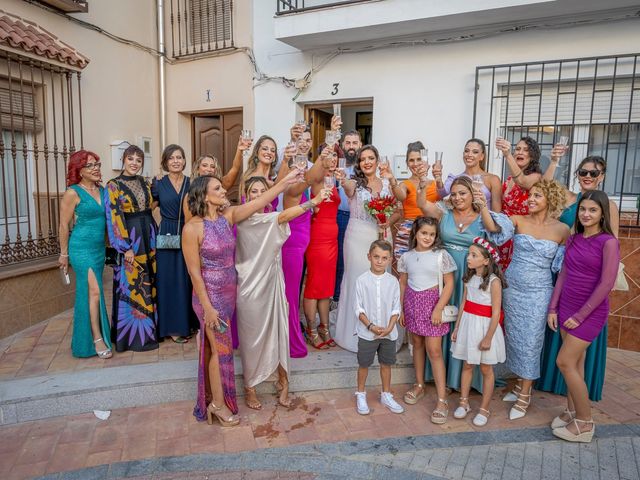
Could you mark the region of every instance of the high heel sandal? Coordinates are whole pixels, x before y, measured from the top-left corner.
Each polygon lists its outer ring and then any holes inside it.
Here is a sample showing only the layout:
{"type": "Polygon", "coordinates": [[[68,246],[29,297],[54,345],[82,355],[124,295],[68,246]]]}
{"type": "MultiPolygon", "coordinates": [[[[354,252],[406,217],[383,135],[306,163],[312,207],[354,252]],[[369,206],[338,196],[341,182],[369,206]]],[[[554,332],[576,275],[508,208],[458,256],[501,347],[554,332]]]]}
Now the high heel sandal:
{"type": "Polygon", "coordinates": [[[575,418],[574,416],[576,412],[565,409],[563,413],[561,415],[554,418],[551,424],[551,428],[554,429],[565,427],[575,418]],[[567,421],[566,422],[563,418],[562,420],[562,415],[566,415],[565,414],[569,416],[569,420],[567,421]]]}
{"type": "Polygon", "coordinates": [[[278,395],[278,404],[286,408],[292,407],[292,402],[289,396],[289,381],[283,382],[279,380],[275,383],[275,387],[278,395]],[[284,392],[286,401],[283,401],[282,398],[284,392]]]}
{"type": "Polygon", "coordinates": [[[446,423],[447,418],[449,409],[448,408],[448,400],[438,398],[438,403],[432,413],[430,419],[432,423],[437,424],[442,424],[446,423]],[[438,404],[444,404],[446,408],[438,408],[438,404]]]}
{"type": "Polygon", "coordinates": [[[518,396],[521,392],[521,385],[517,383],[516,384],[513,389],[505,395],[502,399],[503,401],[508,402],[513,402],[517,401],[518,397],[518,396]]]}
{"type": "Polygon", "coordinates": [[[326,325],[322,324],[320,324],[317,330],[319,334],[325,345],[329,347],[334,347],[337,345],[334,339],[331,337],[329,329],[326,325]]]}
{"type": "Polygon", "coordinates": [[[330,348],[325,342],[321,341],[320,337],[317,330],[309,327],[305,329],[305,337],[306,343],[315,348],[321,350],[330,348]]]}
{"type": "MultiPolygon", "coordinates": [[[[108,348],[104,349],[106,350],[98,351],[96,349],[96,352],[97,356],[102,359],[108,359],[112,357],[112,350],[108,348]]],[[[93,341],[94,345],[103,340],[102,336],[96,340],[93,341]]]]}
{"type": "Polygon", "coordinates": [[[570,432],[566,426],[555,429],[552,431],[553,435],[566,441],[582,443],[591,443],[595,430],[595,426],[593,419],[586,421],[575,418],[571,421],[576,424],[577,434],[570,432]],[[579,424],[591,424],[591,429],[587,431],[581,431],[579,424]]]}
{"type": "Polygon", "coordinates": [[[457,419],[464,419],[467,415],[470,410],[469,401],[468,402],[468,397],[460,397],[460,400],[459,405],[454,412],[453,416],[457,419]]]}
{"type": "Polygon", "coordinates": [[[223,427],[230,427],[238,425],[240,423],[240,419],[235,415],[231,414],[229,417],[225,418],[219,413],[222,407],[217,407],[212,401],[207,407],[207,423],[212,426],[214,417],[217,418],[220,423],[223,427]]]}
{"type": "Polygon", "coordinates": [[[250,408],[256,410],[261,410],[262,406],[261,402],[258,400],[256,391],[254,387],[245,387],[245,404],[250,408]]]}
{"type": "Polygon", "coordinates": [[[509,415],[509,419],[512,420],[523,418],[526,414],[531,402],[531,395],[532,389],[530,388],[528,394],[524,394],[520,392],[518,398],[515,403],[510,410],[509,415]],[[523,399],[525,396],[527,400],[523,399]]]}

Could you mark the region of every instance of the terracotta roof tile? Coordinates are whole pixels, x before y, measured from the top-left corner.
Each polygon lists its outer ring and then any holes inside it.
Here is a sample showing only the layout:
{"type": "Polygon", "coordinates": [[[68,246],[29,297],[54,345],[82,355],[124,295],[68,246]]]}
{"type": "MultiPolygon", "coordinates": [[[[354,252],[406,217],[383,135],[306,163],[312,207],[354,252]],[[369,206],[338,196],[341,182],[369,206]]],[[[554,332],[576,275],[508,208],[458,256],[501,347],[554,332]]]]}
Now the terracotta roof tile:
{"type": "Polygon", "coordinates": [[[30,52],[42,57],[53,59],[72,66],[80,68],[86,67],[90,60],[75,49],[69,45],[63,42],[54,35],[38,25],[34,23],[0,10],[0,46],[4,44],[14,48],[30,52]]]}

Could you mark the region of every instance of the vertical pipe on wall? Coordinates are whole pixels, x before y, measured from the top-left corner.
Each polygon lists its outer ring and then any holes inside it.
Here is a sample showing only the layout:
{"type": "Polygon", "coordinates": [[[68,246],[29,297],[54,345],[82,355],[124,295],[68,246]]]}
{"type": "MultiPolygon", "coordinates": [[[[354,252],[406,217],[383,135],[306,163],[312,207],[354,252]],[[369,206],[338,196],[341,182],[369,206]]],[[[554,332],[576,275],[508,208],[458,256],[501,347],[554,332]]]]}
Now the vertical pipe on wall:
{"type": "Polygon", "coordinates": [[[165,54],[164,31],[164,5],[163,0],[157,0],[157,27],[159,59],[159,102],[160,124],[159,147],[161,151],[166,143],[166,103],[165,70],[165,54]]]}

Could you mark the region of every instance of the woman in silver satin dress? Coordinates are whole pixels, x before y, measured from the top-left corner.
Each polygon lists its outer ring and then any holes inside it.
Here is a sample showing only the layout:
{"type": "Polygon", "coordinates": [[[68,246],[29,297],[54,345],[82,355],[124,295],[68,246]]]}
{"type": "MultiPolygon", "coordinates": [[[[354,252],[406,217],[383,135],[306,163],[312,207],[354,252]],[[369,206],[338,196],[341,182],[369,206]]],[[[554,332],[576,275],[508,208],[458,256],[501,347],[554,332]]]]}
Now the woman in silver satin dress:
{"type": "MultiPolygon", "coordinates": [[[[329,190],[323,190],[321,194],[304,203],[279,212],[257,213],[237,225],[236,265],[237,275],[237,303],[236,308],[239,343],[246,394],[245,401],[248,407],[258,410],[262,407],[254,388],[278,370],[278,380],[275,387],[278,392],[278,403],[286,407],[291,405],[288,395],[289,332],[288,311],[282,267],[281,249],[290,234],[288,222],[314,208],[331,194],[329,190]]],[[[262,195],[269,188],[265,177],[251,177],[245,181],[245,197],[249,202],[262,195]]],[[[293,169],[287,177],[303,173],[293,169]]]]}

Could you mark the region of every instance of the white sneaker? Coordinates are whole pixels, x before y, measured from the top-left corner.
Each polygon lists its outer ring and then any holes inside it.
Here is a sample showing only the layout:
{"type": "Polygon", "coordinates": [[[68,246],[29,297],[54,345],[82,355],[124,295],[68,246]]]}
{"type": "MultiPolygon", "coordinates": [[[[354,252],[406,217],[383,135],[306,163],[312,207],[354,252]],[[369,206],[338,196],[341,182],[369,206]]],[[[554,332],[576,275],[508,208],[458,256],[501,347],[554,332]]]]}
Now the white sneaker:
{"type": "Polygon", "coordinates": [[[404,412],[404,408],[394,400],[393,395],[389,392],[381,392],[381,403],[391,411],[391,412],[399,414],[404,412]]]}
{"type": "Polygon", "coordinates": [[[366,415],[370,413],[366,397],[366,392],[356,392],[355,394],[357,402],[357,413],[361,415],[366,415]]]}

